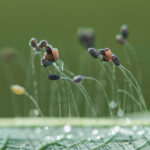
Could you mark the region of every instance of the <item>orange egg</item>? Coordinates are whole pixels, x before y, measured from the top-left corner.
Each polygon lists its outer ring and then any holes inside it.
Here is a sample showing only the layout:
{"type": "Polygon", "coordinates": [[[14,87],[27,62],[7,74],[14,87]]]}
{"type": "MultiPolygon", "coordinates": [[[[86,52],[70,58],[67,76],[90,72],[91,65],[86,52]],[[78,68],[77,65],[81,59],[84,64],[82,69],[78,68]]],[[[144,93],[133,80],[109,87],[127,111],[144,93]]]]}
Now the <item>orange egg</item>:
{"type": "Polygon", "coordinates": [[[22,87],[18,85],[13,85],[12,84],[11,89],[14,94],[21,95],[23,95],[25,93],[25,89],[22,87]]]}
{"type": "Polygon", "coordinates": [[[58,59],[59,59],[59,53],[57,48],[53,48],[52,52],[53,58],[54,61],[58,59]]]}
{"type": "Polygon", "coordinates": [[[110,62],[112,62],[113,58],[113,57],[112,53],[110,49],[106,48],[105,51],[105,59],[110,62]]]}

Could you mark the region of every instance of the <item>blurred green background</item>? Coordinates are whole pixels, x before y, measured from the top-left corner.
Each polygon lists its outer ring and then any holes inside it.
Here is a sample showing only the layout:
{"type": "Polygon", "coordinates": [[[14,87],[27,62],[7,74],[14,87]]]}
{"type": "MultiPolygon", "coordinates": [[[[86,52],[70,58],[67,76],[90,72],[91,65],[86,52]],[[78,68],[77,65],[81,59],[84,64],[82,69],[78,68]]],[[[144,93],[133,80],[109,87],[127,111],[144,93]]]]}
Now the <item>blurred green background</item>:
{"type": "MultiPolygon", "coordinates": [[[[9,47],[13,48],[21,52],[24,57],[28,58],[30,53],[30,49],[28,45],[29,40],[31,37],[35,37],[39,40],[46,39],[60,50],[61,57],[65,62],[70,70],[76,73],[78,72],[79,60],[79,54],[82,48],[77,42],[76,32],[79,27],[91,27],[95,30],[96,36],[96,46],[100,48],[109,47],[119,56],[124,65],[132,71],[135,76],[136,76],[135,68],[140,67],[136,64],[130,66],[126,65],[126,61],[122,55],[120,50],[122,46],[117,43],[115,37],[120,31],[120,26],[123,24],[127,24],[130,31],[130,35],[128,40],[135,48],[139,57],[139,62],[141,65],[143,76],[143,81],[140,82],[146,101],[148,108],[150,104],[149,100],[150,94],[150,71],[149,67],[150,43],[150,1],[148,0],[139,1],[135,0],[125,0],[127,1],[115,0],[112,1],[108,0],[74,0],[76,1],[66,0],[61,1],[59,0],[40,1],[42,0],[23,1],[15,0],[11,1],[5,0],[6,1],[0,0],[0,48],[9,47]]],[[[11,108],[10,97],[10,89],[7,83],[8,78],[13,78],[12,84],[18,83],[16,84],[24,85],[25,73],[21,70],[13,65],[9,64],[10,67],[6,69],[0,61],[0,117],[9,116],[13,116],[11,108]],[[9,70],[10,74],[6,77],[6,70],[9,70]]]]}

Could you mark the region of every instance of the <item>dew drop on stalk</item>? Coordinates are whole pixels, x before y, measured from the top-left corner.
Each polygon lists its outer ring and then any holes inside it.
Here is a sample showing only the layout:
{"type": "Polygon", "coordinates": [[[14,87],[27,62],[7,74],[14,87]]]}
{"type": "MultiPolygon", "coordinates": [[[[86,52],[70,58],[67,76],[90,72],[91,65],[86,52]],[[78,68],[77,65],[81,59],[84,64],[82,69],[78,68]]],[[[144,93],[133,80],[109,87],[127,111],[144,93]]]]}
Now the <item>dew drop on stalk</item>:
{"type": "Polygon", "coordinates": [[[117,113],[117,114],[119,117],[123,117],[124,115],[124,111],[121,109],[119,109],[117,113]]]}
{"type": "Polygon", "coordinates": [[[65,137],[68,139],[72,139],[74,136],[71,134],[69,134],[65,137]]]}
{"type": "Polygon", "coordinates": [[[74,77],[73,80],[74,83],[80,83],[82,81],[83,77],[80,75],[78,75],[74,77]]]}
{"type": "Polygon", "coordinates": [[[125,125],[129,125],[131,122],[129,118],[126,118],[125,121],[125,125]]]}
{"type": "Polygon", "coordinates": [[[121,126],[115,126],[113,129],[113,131],[117,133],[118,132],[119,132],[121,128],[119,127],[121,126]]]}
{"type": "Polygon", "coordinates": [[[39,109],[31,109],[29,113],[30,117],[38,117],[40,114],[41,113],[37,110],[39,109]]]}
{"type": "Polygon", "coordinates": [[[117,107],[117,103],[115,101],[111,101],[109,104],[109,108],[114,109],[117,107]]]}
{"type": "Polygon", "coordinates": [[[59,135],[55,138],[58,140],[60,140],[65,136],[63,135],[59,135]]]}
{"type": "Polygon", "coordinates": [[[144,134],[145,134],[145,130],[141,130],[136,133],[141,136],[144,134]]]}
{"type": "Polygon", "coordinates": [[[100,140],[101,139],[101,135],[100,137],[99,135],[95,137],[95,140],[100,140]]]}
{"type": "Polygon", "coordinates": [[[95,129],[92,131],[92,135],[96,135],[100,132],[99,131],[95,129]]]}
{"type": "Polygon", "coordinates": [[[44,129],[47,130],[49,129],[47,125],[44,129]]]}
{"type": "Polygon", "coordinates": [[[114,126],[116,127],[112,128],[109,135],[114,135],[120,131],[120,126],[114,126]]]}
{"type": "Polygon", "coordinates": [[[93,140],[89,137],[88,138],[87,140],[89,141],[89,142],[93,140]]]}
{"type": "Polygon", "coordinates": [[[63,131],[67,133],[71,132],[71,128],[72,129],[70,125],[65,125],[63,129],[65,130],[63,131]]]}
{"type": "Polygon", "coordinates": [[[36,109],[34,109],[34,115],[37,116],[40,114],[38,110],[36,109]]]}

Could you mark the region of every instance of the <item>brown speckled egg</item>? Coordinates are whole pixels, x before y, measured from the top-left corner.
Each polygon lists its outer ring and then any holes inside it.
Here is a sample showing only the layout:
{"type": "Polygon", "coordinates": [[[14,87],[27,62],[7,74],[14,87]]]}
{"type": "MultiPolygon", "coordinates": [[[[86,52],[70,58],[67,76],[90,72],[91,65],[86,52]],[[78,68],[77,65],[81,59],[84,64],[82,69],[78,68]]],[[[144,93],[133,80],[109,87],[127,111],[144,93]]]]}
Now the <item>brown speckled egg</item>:
{"type": "Polygon", "coordinates": [[[58,59],[59,59],[59,53],[57,48],[53,48],[52,53],[54,62],[55,61],[58,59]]]}
{"type": "Polygon", "coordinates": [[[113,56],[111,50],[108,48],[106,48],[105,51],[105,55],[104,56],[107,61],[112,62],[113,60],[113,56]]]}

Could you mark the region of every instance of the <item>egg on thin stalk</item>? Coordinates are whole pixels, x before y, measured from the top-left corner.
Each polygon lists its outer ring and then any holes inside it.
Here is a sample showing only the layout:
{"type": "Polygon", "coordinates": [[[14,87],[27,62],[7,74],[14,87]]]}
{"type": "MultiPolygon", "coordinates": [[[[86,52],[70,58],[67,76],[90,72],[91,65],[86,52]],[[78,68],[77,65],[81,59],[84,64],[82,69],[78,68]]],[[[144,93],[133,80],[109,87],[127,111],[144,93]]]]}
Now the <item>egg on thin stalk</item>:
{"type": "Polygon", "coordinates": [[[73,79],[73,82],[76,83],[80,83],[83,79],[83,78],[81,75],[77,75],[79,76],[75,76],[73,79]]]}

